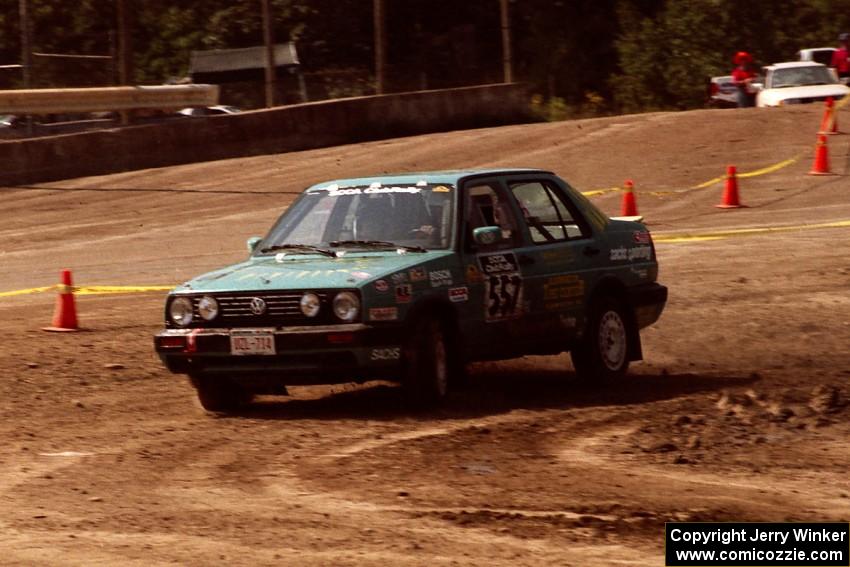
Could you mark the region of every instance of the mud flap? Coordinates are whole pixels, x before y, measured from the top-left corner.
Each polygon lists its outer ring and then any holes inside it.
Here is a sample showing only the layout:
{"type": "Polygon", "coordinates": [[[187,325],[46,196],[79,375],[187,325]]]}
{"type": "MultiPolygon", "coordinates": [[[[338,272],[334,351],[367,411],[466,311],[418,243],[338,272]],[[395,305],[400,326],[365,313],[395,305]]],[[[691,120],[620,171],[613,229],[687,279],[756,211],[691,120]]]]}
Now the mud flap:
{"type": "Polygon", "coordinates": [[[633,308],[629,308],[628,335],[628,345],[627,360],[632,361],[636,361],[643,360],[642,347],[640,334],[633,308]]]}

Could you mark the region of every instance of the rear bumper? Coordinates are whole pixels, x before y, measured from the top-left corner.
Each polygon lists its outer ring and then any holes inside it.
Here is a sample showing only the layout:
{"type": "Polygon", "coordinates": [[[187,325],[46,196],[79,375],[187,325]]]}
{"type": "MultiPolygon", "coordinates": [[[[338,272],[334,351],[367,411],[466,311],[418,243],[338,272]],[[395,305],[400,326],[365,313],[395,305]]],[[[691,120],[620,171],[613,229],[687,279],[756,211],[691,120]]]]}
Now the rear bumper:
{"type": "Polygon", "coordinates": [[[154,346],[163,363],[171,372],[189,374],[227,374],[230,378],[251,384],[262,389],[271,389],[276,386],[337,383],[398,376],[402,355],[403,332],[399,326],[373,326],[360,324],[307,327],[292,327],[272,328],[257,330],[273,335],[275,355],[235,355],[231,353],[231,329],[167,329],[154,336],[154,346]]]}
{"type": "Polygon", "coordinates": [[[652,283],[639,286],[629,289],[629,302],[633,309],[638,328],[644,328],[656,322],[659,318],[666,304],[668,293],[667,287],[657,283],[652,283]]]}

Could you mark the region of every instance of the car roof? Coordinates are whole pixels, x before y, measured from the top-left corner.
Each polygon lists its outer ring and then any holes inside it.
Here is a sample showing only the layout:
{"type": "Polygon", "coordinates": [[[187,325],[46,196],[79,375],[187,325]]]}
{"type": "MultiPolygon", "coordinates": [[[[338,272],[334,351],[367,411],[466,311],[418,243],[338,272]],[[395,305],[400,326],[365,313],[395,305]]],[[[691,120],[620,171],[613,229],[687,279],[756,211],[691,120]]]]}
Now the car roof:
{"type": "Polygon", "coordinates": [[[431,184],[438,184],[457,185],[463,180],[471,177],[504,175],[516,173],[531,173],[551,175],[553,173],[546,170],[530,168],[507,168],[503,169],[474,169],[395,173],[388,173],[377,176],[356,178],[348,178],[325,181],[311,186],[308,190],[321,188],[330,185],[336,185],[341,187],[367,186],[375,183],[385,184],[389,183],[413,185],[421,181],[431,184]]]}
{"type": "Polygon", "coordinates": [[[807,67],[826,67],[823,64],[812,61],[793,61],[791,62],[786,62],[776,63],[769,66],[763,68],[771,70],[780,69],[792,68],[807,67]]]}

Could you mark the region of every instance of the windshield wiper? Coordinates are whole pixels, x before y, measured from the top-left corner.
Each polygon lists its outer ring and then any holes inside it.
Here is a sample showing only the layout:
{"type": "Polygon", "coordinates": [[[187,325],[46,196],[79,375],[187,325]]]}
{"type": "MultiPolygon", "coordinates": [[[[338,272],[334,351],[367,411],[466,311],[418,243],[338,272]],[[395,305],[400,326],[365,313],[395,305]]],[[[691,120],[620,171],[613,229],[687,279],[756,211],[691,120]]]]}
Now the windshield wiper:
{"type": "Polygon", "coordinates": [[[266,253],[276,251],[282,251],[289,250],[315,253],[331,257],[335,257],[337,256],[335,252],[315,245],[299,244],[279,244],[263,248],[259,251],[262,253],[266,253]]]}
{"type": "Polygon", "coordinates": [[[373,240],[336,240],[329,243],[329,247],[339,247],[356,246],[372,248],[393,248],[411,252],[425,252],[428,250],[420,246],[412,246],[402,245],[387,241],[373,240]]]}

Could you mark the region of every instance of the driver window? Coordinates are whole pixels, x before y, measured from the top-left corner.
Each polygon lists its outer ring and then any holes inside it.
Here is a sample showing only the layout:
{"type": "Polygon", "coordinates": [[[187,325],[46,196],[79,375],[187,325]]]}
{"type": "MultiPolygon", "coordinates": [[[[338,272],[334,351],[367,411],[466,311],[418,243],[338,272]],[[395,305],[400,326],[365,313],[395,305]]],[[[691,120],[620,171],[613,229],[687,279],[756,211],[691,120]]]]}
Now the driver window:
{"type": "Polygon", "coordinates": [[[497,191],[489,183],[467,187],[466,194],[466,208],[469,231],[468,236],[470,242],[472,242],[472,231],[476,228],[488,226],[499,226],[502,231],[503,242],[494,246],[496,248],[507,248],[516,246],[517,231],[514,217],[509,205],[505,199],[500,199],[497,191]]]}

